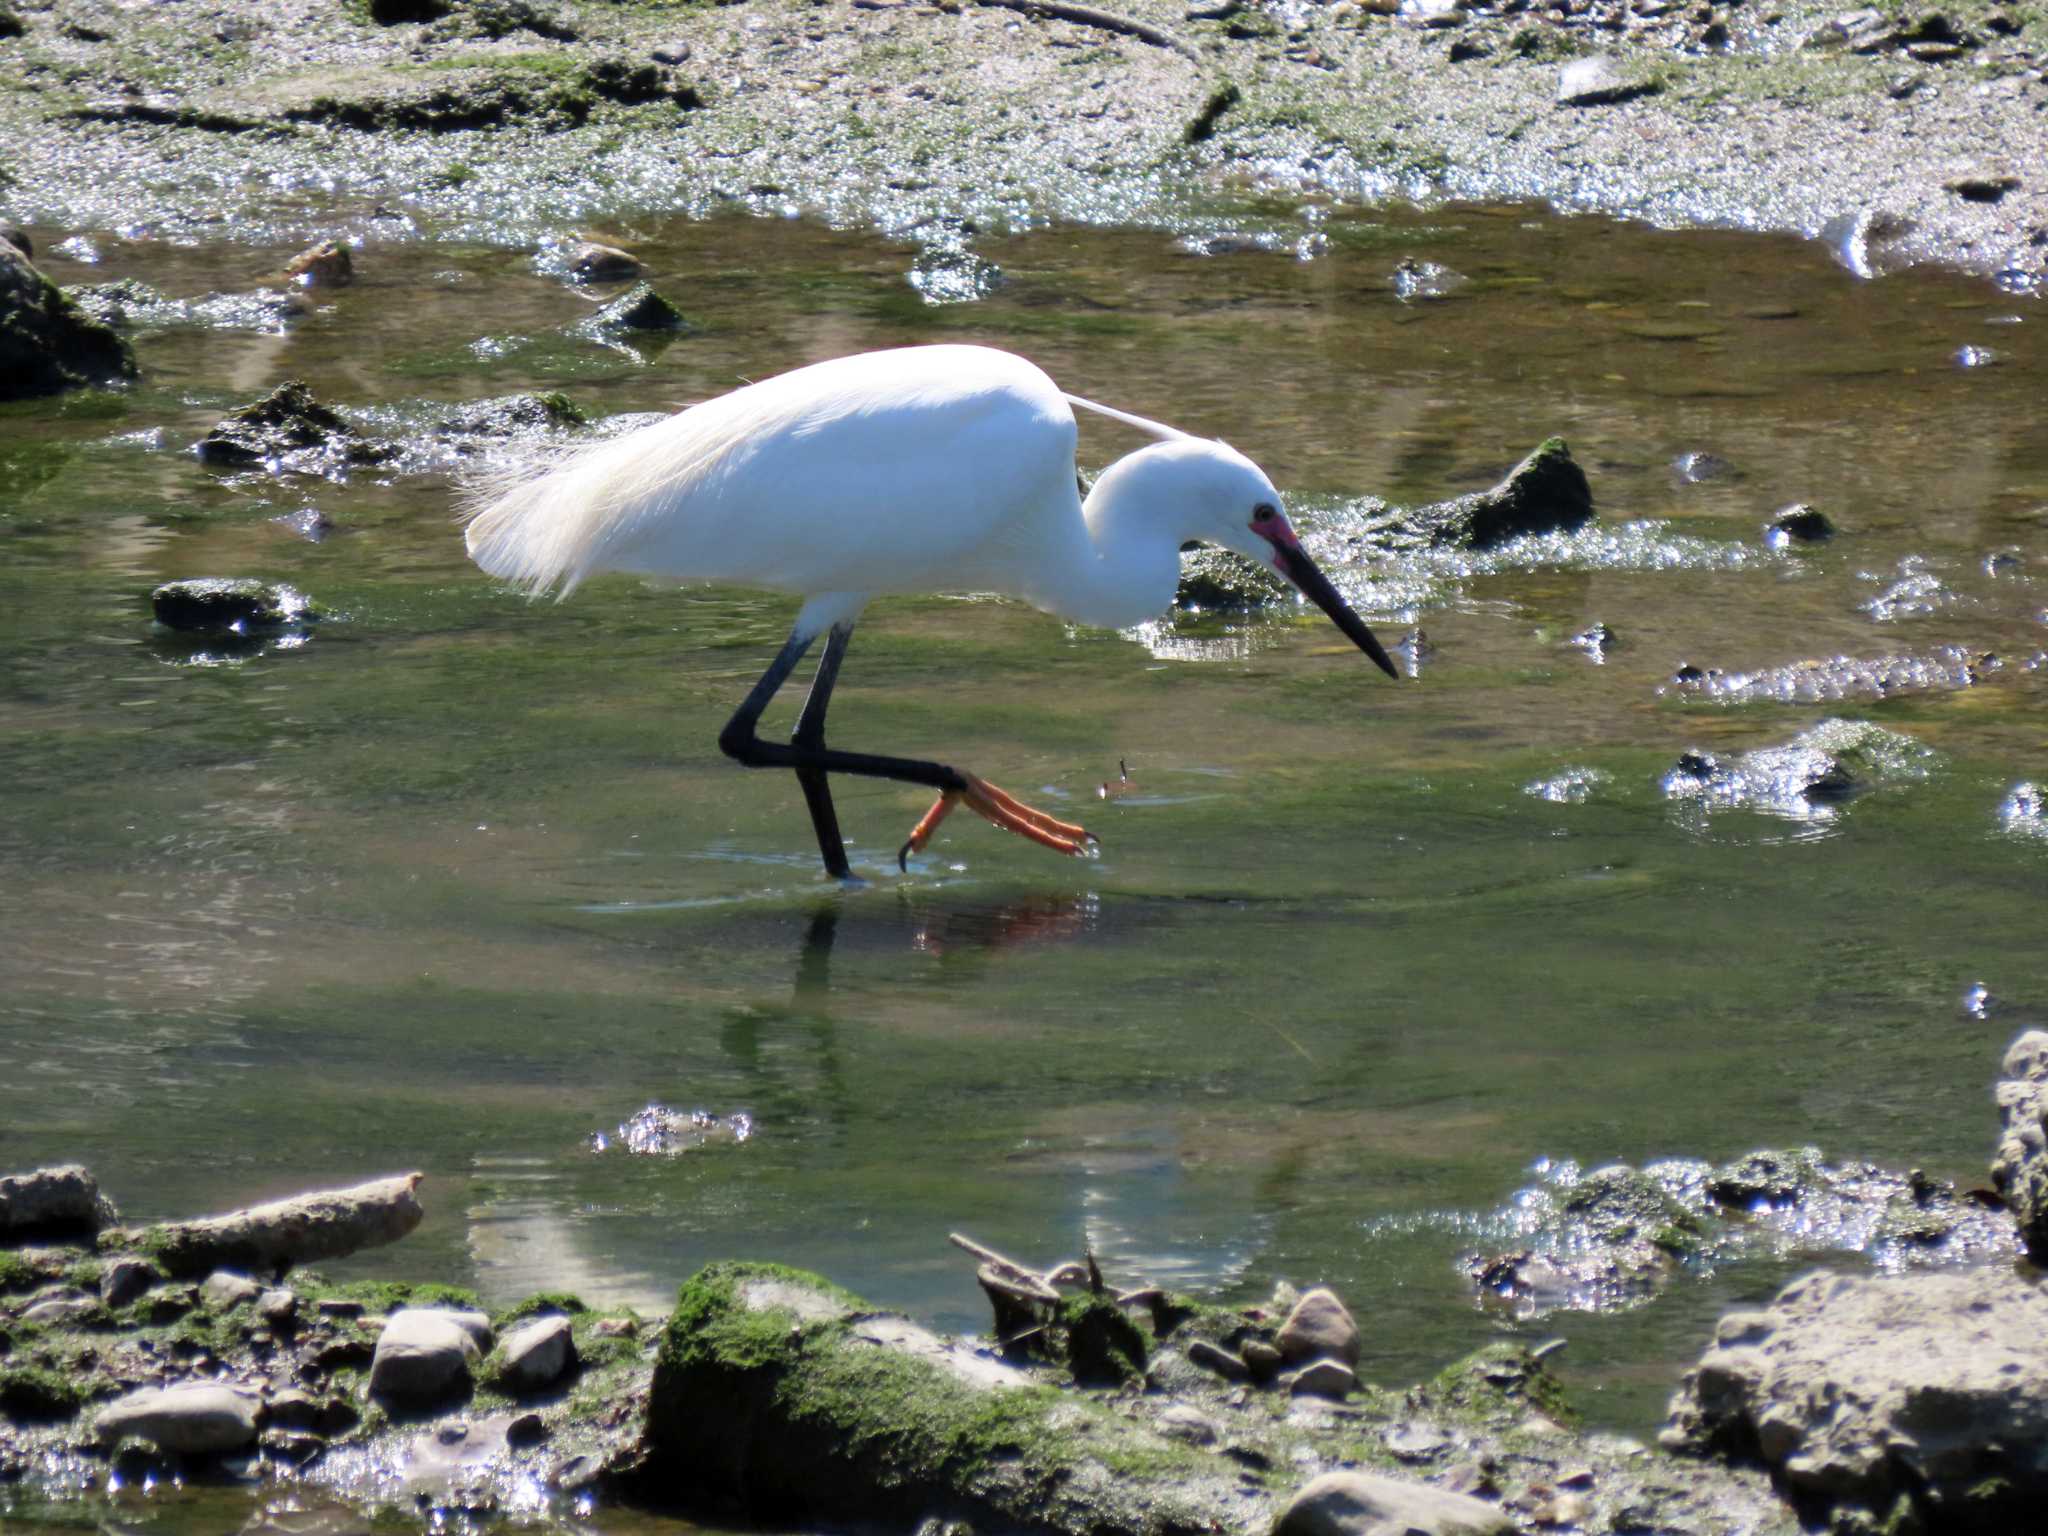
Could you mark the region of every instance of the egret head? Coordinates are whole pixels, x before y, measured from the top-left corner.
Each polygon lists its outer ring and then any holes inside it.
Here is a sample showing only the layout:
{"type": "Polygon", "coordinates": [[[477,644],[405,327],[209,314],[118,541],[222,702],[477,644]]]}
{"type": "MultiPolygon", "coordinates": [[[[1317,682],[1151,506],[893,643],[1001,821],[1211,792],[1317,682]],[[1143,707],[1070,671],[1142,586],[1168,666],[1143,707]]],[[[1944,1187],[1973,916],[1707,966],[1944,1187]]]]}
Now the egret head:
{"type": "Polygon", "coordinates": [[[1282,506],[1280,494],[1265,473],[1249,459],[1223,442],[1189,437],[1157,444],[1116,463],[1103,479],[1131,468],[1134,483],[1161,503],[1170,504],[1182,538],[1218,545],[1278,571],[1330,617],[1337,627],[1390,677],[1400,676],[1382,646],[1305,551],[1282,506]]]}

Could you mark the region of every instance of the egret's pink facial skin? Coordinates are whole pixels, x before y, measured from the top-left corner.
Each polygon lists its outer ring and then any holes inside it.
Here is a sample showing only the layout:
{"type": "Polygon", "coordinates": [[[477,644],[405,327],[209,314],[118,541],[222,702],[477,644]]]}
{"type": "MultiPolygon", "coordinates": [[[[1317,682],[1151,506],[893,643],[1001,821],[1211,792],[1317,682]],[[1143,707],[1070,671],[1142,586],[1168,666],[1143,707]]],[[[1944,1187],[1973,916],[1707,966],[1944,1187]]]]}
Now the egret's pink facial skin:
{"type": "Polygon", "coordinates": [[[1274,546],[1275,551],[1271,564],[1281,575],[1291,577],[1283,551],[1300,549],[1300,541],[1284,513],[1275,512],[1270,518],[1253,521],[1249,526],[1256,535],[1265,539],[1274,546]]]}

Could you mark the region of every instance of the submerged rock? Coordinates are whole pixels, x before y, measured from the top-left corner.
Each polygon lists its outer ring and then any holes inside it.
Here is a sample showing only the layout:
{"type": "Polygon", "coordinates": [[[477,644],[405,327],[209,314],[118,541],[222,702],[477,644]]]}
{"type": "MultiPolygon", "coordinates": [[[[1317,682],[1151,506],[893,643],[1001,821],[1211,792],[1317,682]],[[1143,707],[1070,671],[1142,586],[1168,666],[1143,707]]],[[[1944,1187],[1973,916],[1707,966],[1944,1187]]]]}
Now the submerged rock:
{"type": "Polygon", "coordinates": [[[0,241],[0,400],[34,398],[73,388],[133,378],[138,370],[127,342],[76,306],[10,241],[0,241]]]}
{"type": "Polygon", "coordinates": [[[1752,1257],[1851,1251],[1895,1268],[2007,1259],[2018,1250],[2007,1217],[1947,1182],[1861,1163],[1830,1164],[1816,1148],[1757,1151],[1718,1166],[1691,1160],[1663,1160],[1638,1170],[1621,1165],[1582,1175],[1573,1163],[1558,1163],[1490,1220],[1519,1229],[1524,1247],[1467,1259],[1468,1270],[1482,1296],[1509,1303],[1521,1315],[1540,1316],[1556,1310],[1615,1311],[1641,1305],[1686,1271],[1752,1257]]]}
{"type": "Polygon", "coordinates": [[[285,280],[301,287],[344,287],[354,282],[353,260],[348,246],[332,239],[321,241],[296,255],[287,265],[282,274],[285,280]]]}
{"type": "Polygon", "coordinates": [[[578,280],[588,282],[610,282],[627,280],[638,276],[642,269],[640,260],[628,252],[608,245],[587,241],[578,245],[569,256],[569,273],[578,280]]]}
{"type": "Polygon", "coordinates": [[[1540,444],[1494,488],[1404,513],[1401,521],[1410,530],[1425,536],[1429,544],[1484,551],[1521,536],[1578,530],[1595,517],[1589,482],[1562,438],[1552,437],[1540,444]]]}
{"type": "Polygon", "coordinates": [[[1919,655],[1903,654],[1864,658],[1843,656],[1805,660],[1748,671],[1724,671],[1718,668],[1687,665],[1674,674],[1668,690],[1739,704],[1762,702],[1795,703],[1833,702],[1848,699],[1881,699],[1914,692],[1963,690],[1974,686],[2003,665],[1998,655],[1950,645],[1919,655]]]}
{"type": "Polygon", "coordinates": [[[1763,1310],[1724,1315],[1710,1347],[1674,1398],[1667,1448],[1761,1460],[1808,1520],[1837,1528],[1985,1532],[2031,1529],[2048,1497],[2048,1291],[2007,1266],[1872,1278],[1820,1271],[1792,1282],[1763,1310]]]}
{"type": "Polygon", "coordinates": [[[678,332],[690,329],[681,311],[643,281],[624,294],[604,305],[585,324],[591,329],[608,333],[653,332],[678,332]]]}
{"type": "Polygon", "coordinates": [[[164,583],[151,593],[152,609],[157,622],[172,630],[206,636],[246,637],[292,628],[317,619],[318,613],[303,593],[285,583],[266,583],[255,578],[196,578],[164,583]]]}
{"type": "Polygon", "coordinates": [[[1766,523],[1766,540],[1775,549],[1791,543],[1812,543],[1825,541],[1835,535],[1835,526],[1826,514],[1807,504],[1799,503],[1783,507],[1766,523]]]}
{"type": "Polygon", "coordinates": [[[1686,752],[1663,781],[1664,793],[1671,799],[1692,801],[1709,810],[1748,809],[1804,820],[1821,820],[1835,815],[1842,802],[1881,787],[1924,777],[1934,753],[1910,738],[1867,722],[1838,720],[1823,721],[1782,746],[1757,749],[1726,760],[1701,752],[1686,752]]]}
{"type": "Polygon", "coordinates": [[[147,283],[131,278],[111,282],[70,287],[64,291],[79,308],[101,324],[117,330],[191,324],[226,330],[282,332],[289,322],[306,312],[306,301],[298,296],[271,289],[258,289],[246,294],[215,293],[193,300],[172,299],[147,283]]]}

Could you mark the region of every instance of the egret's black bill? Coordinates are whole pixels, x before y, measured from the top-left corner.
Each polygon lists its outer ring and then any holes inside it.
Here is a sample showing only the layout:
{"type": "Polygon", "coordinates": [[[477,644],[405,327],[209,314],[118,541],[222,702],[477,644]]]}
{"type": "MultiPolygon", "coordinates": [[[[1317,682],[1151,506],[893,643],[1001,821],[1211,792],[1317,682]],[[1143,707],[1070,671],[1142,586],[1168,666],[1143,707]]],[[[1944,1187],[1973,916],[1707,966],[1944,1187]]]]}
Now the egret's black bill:
{"type": "Polygon", "coordinates": [[[1298,545],[1276,544],[1278,558],[1286,574],[1306,596],[1328,615],[1341,631],[1389,676],[1398,680],[1400,675],[1384,649],[1367,626],[1351,609],[1329,580],[1298,545]]]}

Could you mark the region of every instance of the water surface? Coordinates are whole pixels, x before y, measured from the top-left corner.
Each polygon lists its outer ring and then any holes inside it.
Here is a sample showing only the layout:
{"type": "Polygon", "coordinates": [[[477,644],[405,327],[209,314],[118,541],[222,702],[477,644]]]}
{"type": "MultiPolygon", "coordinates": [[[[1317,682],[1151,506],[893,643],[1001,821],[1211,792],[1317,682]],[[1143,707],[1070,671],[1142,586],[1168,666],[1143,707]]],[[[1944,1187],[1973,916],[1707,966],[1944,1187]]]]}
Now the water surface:
{"type": "MultiPolygon", "coordinates": [[[[946,1328],[986,1321],[949,1229],[1046,1264],[1091,1248],[1112,1274],[1249,1299],[1281,1280],[1334,1284],[1362,1318],[1369,1377],[1397,1384],[1501,1333],[1569,1336],[1563,1369],[1594,1420],[1644,1432],[1719,1308],[1776,1287],[1782,1264],[1702,1275],[1627,1317],[1520,1320],[1476,1307],[1457,1261],[1506,1238],[1495,1215],[1543,1157],[1597,1163],[1802,1144],[1978,1183],[1995,1133],[1988,1084],[2001,1048],[2048,986],[2040,939],[2048,845],[1997,808],[2043,761],[2048,462],[2040,304],[1939,272],[1856,282],[1816,247],[1731,233],[1675,235],[1506,207],[1355,213],[1251,209],[1198,252],[1158,235],[1058,230],[980,241],[964,284],[911,244],[745,217],[620,229],[697,329],[664,345],[604,346],[569,330],[594,303],[521,252],[432,244],[377,246],[285,336],[172,328],[143,335],[135,389],[0,410],[0,928],[0,1166],[84,1160],[133,1219],[185,1214],[413,1167],[429,1173],[421,1232],[343,1269],[463,1282],[502,1302],[544,1285],[657,1311],[701,1262],[748,1255],[799,1263],[946,1328]],[[824,882],[795,785],[722,760],[715,732],[783,638],[793,605],[777,596],[598,579],[563,606],[522,602],[465,563],[445,475],[223,475],[186,452],[218,415],[290,376],[384,432],[433,402],[560,388],[592,415],[668,408],[799,363],[872,346],[971,338],[1027,352],[1072,391],[1225,438],[1263,463],[1385,638],[1421,629],[1419,676],[1391,685],[1314,616],[1105,634],[992,600],[881,601],[857,633],[832,718],[840,745],[949,758],[1099,832],[1102,858],[1071,862],[958,816],[906,877],[892,855],[923,803],[904,786],[838,785],[859,888],[824,882]],[[1592,476],[1599,530],[1489,558],[1383,562],[1351,542],[1366,495],[1419,503],[1482,487],[1555,432],[1592,476]],[[1922,768],[1840,806],[1706,810],[1661,788],[1679,753],[1777,746],[1826,717],[1873,721],[1932,750],[1922,768]],[[335,615],[300,646],[242,658],[196,655],[152,633],[145,595],[159,580],[220,573],[292,581],[335,615]],[[1735,672],[1816,658],[1926,656],[1947,645],[2000,657],[1973,688],[1802,704],[1716,702],[1668,686],[1682,663],[1735,672]],[[649,1102],[754,1118],[747,1141],[648,1159],[592,1143],[649,1102]],[[1791,501],[1820,505],[1843,532],[1814,550],[1768,548],[1763,521],[1791,501]],[[1401,297],[1401,261],[1438,263],[1468,280],[1440,300],[1401,297]],[[312,507],[335,527],[312,543],[276,520],[312,507]],[[1691,484],[1671,464],[1697,450],[1731,470],[1691,484]],[[1570,641],[1597,621],[1614,635],[1601,656],[1570,641]]],[[[99,266],[49,262],[63,281],[136,275],[179,297],[253,283],[290,252],[102,240],[99,266]]],[[[1137,444],[1091,421],[1085,468],[1137,444]]]]}

